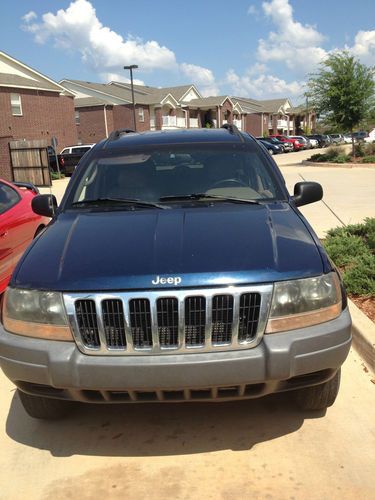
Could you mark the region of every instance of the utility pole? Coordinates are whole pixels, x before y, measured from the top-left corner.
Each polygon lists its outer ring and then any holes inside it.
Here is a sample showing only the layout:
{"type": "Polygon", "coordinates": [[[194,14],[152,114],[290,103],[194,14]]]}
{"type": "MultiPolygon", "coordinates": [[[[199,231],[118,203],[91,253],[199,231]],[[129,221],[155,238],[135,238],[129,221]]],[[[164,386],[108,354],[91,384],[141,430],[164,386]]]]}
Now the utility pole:
{"type": "Polygon", "coordinates": [[[132,98],[133,115],[134,127],[134,131],[136,131],[137,130],[136,125],[136,118],[135,101],[134,94],[133,75],[133,69],[138,69],[138,65],[130,65],[128,66],[124,66],[124,69],[130,71],[131,88],[132,98]]]}

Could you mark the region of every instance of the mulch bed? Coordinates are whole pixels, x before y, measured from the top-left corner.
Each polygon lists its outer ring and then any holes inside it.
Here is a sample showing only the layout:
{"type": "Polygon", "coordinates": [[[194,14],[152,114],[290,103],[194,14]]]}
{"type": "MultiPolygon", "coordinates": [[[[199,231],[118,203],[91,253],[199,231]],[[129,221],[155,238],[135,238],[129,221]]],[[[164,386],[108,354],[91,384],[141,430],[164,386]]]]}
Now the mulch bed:
{"type": "Polygon", "coordinates": [[[370,297],[368,298],[364,297],[352,296],[350,298],[356,305],[364,313],[374,322],[375,322],[375,297],[370,297]]]}

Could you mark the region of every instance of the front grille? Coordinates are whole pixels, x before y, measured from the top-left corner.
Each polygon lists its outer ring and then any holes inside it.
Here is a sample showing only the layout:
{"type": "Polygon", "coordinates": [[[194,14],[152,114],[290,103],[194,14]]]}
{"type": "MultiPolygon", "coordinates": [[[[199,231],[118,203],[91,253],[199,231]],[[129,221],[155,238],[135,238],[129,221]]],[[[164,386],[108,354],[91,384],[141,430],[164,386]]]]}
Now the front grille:
{"type": "Polygon", "coordinates": [[[80,349],[87,354],[136,354],[186,352],[201,352],[248,348],[259,343],[264,330],[272,294],[272,285],[260,285],[249,289],[245,287],[233,287],[214,289],[167,291],[153,291],[141,293],[91,294],[83,298],[76,294],[64,294],[65,303],[74,336],[80,349]]]}

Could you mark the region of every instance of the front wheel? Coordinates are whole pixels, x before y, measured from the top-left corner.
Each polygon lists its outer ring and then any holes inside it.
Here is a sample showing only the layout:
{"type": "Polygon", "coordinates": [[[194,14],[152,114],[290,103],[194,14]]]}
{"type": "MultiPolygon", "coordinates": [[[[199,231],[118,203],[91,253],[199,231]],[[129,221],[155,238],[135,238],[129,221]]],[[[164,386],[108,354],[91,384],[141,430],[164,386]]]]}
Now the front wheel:
{"type": "Polygon", "coordinates": [[[333,378],[322,384],[302,389],[296,391],[296,404],[303,410],[323,410],[333,405],[339,392],[341,373],[341,369],[339,369],[333,378]]]}
{"type": "Polygon", "coordinates": [[[74,402],[48,398],[39,396],[29,395],[19,390],[17,391],[24,409],[29,416],[37,419],[56,420],[64,417],[68,415],[72,409],[74,404],[74,402]]]}

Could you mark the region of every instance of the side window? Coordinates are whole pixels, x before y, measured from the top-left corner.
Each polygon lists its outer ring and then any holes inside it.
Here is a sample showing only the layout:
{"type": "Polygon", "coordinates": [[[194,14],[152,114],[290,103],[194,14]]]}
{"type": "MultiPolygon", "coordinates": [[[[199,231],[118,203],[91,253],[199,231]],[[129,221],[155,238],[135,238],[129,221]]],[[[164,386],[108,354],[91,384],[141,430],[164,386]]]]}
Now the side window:
{"type": "Polygon", "coordinates": [[[142,108],[138,108],[139,122],[144,122],[144,109],[142,108]]]}
{"type": "Polygon", "coordinates": [[[65,148],[60,154],[69,154],[70,151],[69,148],[65,148]]]}
{"type": "Polygon", "coordinates": [[[0,182],[0,214],[2,214],[17,204],[20,200],[21,199],[19,195],[15,190],[8,186],[0,182]]]}
{"type": "Polygon", "coordinates": [[[88,147],[73,147],[72,149],[72,153],[79,154],[83,155],[84,154],[92,148],[88,147]]]}
{"type": "Polygon", "coordinates": [[[80,124],[80,112],[77,108],[75,111],[75,124],[78,125],[80,124]]]}
{"type": "Polygon", "coordinates": [[[21,98],[20,94],[11,93],[11,105],[12,115],[15,116],[22,116],[22,109],[21,98]]]}

